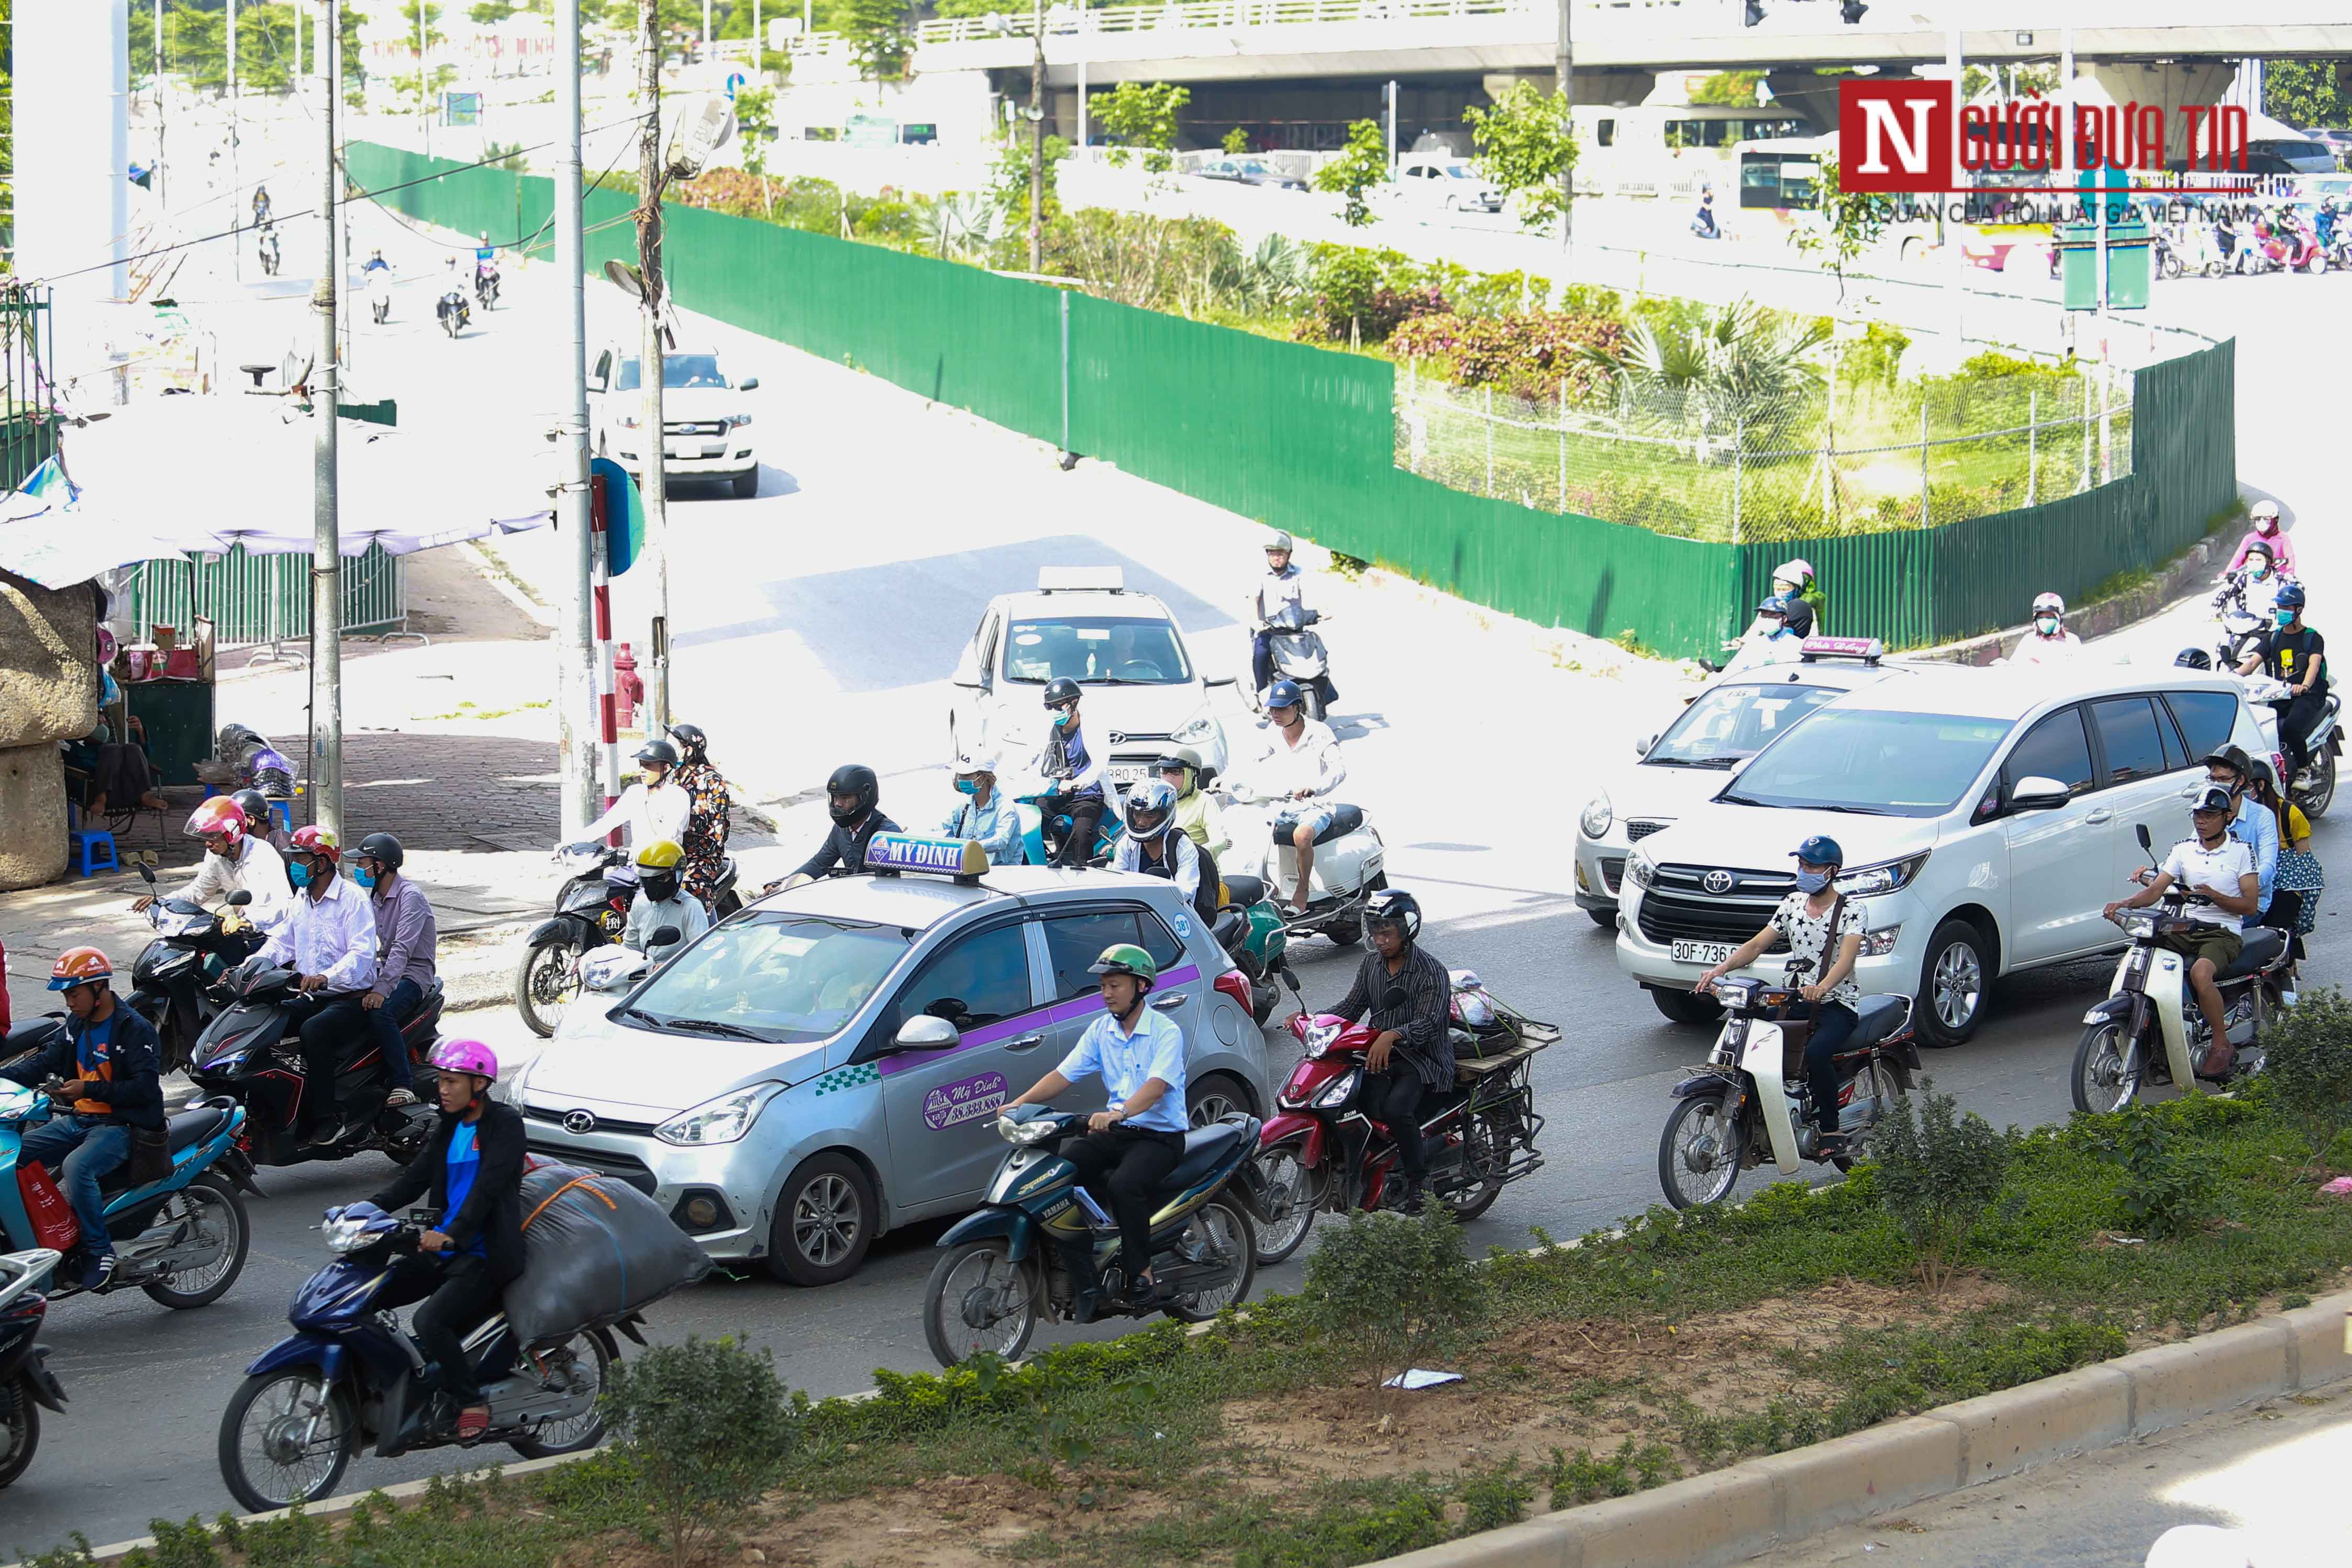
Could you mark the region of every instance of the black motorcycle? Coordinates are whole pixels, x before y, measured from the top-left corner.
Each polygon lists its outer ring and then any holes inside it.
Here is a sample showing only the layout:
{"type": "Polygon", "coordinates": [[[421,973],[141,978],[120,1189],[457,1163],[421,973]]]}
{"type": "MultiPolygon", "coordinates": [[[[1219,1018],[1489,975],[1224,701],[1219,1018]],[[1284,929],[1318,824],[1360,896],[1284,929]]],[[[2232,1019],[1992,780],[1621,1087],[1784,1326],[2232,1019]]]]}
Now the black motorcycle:
{"type": "Polygon", "coordinates": [[[459,288],[452,288],[436,302],[436,318],[453,340],[470,321],[470,308],[464,291],[459,288]]]}
{"type": "Polygon", "coordinates": [[[476,297],[481,308],[487,310],[496,305],[499,290],[499,277],[496,269],[478,270],[475,281],[476,297]]]}
{"type": "MultiPolygon", "coordinates": [[[[195,1042],[221,1009],[211,986],[217,974],[250,956],[263,944],[263,935],[233,913],[211,913],[191,900],[157,897],[144,914],[156,935],[134,961],[129,1006],[156,1030],[161,1044],[163,1072],[186,1070],[195,1042]]],[[[153,871],[142,863],[136,868],[152,891],[157,885],[153,871]]]]}
{"type": "Polygon", "coordinates": [[[0,1490],[15,1482],[26,1470],[39,1445],[41,1408],[62,1414],[67,1397],[56,1376],[45,1365],[49,1348],[34,1342],[46,1315],[47,1299],[33,1287],[53,1270],[60,1258],[55,1250],[36,1249],[0,1256],[0,1490]]]}
{"type": "MultiPolygon", "coordinates": [[[[517,965],[513,990],[518,1010],[529,1029],[540,1038],[551,1038],[582,988],[580,962],[589,951],[620,942],[637,888],[637,871],[627,851],[599,844],[587,847],[566,846],[555,852],[569,876],[557,896],[555,913],[530,932],[517,965]]],[[[736,862],[730,856],[723,862],[713,901],[713,919],[723,919],[741,909],[736,862]]]]}

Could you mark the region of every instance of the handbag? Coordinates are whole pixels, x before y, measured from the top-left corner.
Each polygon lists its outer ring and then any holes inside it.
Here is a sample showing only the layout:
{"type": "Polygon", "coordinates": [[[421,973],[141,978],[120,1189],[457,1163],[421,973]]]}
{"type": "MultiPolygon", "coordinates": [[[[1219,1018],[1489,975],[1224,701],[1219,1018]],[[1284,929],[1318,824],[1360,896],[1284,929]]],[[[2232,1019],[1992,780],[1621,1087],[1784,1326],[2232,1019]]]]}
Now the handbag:
{"type": "Polygon", "coordinates": [[[2276,889],[2298,894],[2301,897],[2294,929],[2298,935],[2310,935],[2315,927],[2319,895],[2325,889],[2324,872],[2315,855],[2306,851],[2281,850],[2277,861],[2274,883],[2276,889]]]}

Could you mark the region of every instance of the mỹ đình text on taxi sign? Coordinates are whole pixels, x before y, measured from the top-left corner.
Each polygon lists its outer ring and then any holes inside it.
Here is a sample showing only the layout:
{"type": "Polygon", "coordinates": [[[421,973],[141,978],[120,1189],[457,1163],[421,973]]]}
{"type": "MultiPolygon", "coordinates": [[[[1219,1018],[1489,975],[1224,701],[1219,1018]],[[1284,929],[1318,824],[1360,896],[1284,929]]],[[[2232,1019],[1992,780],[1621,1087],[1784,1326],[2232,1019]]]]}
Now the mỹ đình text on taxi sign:
{"type": "Polygon", "coordinates": [[[908,872],[952,876],[960,882],[972,883],[991,866],[984,848],[976,841],[923,837],[900,833],[877,833],[869,843],[865,861],[866,869],[878,874],[894,875],[908,872]]]}

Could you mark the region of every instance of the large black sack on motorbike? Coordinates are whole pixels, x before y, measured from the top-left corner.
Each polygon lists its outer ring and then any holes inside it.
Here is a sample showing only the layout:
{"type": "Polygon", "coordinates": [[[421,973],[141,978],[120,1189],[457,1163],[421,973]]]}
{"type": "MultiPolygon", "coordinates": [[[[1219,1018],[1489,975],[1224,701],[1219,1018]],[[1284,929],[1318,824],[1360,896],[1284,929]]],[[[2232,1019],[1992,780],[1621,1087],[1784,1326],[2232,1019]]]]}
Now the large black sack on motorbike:
{"type": "Polygon", "coordinates": [[[503,1291],[505,1311],[517,1335],[526,1343],[560,1336],[641,1310],[685,1285],[699,1281],[713,1267],[709,1258],[646,1196],[618,1179],[579,1167],[541,1161],[526,1172],[521,1184],[525,1270],[503,1291]]]}

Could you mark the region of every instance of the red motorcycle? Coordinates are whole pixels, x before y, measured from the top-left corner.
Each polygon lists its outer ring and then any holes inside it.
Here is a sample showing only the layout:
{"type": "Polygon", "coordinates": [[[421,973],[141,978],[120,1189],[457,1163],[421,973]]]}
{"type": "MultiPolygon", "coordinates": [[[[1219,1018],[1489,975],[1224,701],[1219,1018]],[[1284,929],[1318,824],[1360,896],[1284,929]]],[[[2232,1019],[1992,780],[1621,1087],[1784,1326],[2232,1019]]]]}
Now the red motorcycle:
{"type": "MultiPolygon", "coordinates": [[[[1300,1249],[1318,1212],[1393,1209],[1404,1191],[1399,1151],[1390,1129],[1361,1103],[1365,1056],[1377,1032],[1367,1023],[1302,1013],[1289,1024],[1305,1053],[1277,1096],[1277,1113],[1265,1123],[1248,1183],[1257,1207],[1256,1258],[1261,1267],[1279,1263],[1300,1249]]],[[[1421,1133],[1429,1154],[1426,1191],[1465,1221],[1484,1214],[1507,1185],[1544,1164],[1534,1142],[1545,1121],[1534,1109],[1528,1071],[1534,1055],[1561,1039],[1558,1027],[1531,1019],[1495,1000],[1469,970],[1453,971],[1451,1043],[1457,1071],[1454,1088],[1425,1098],[1421,1133]]]]}

